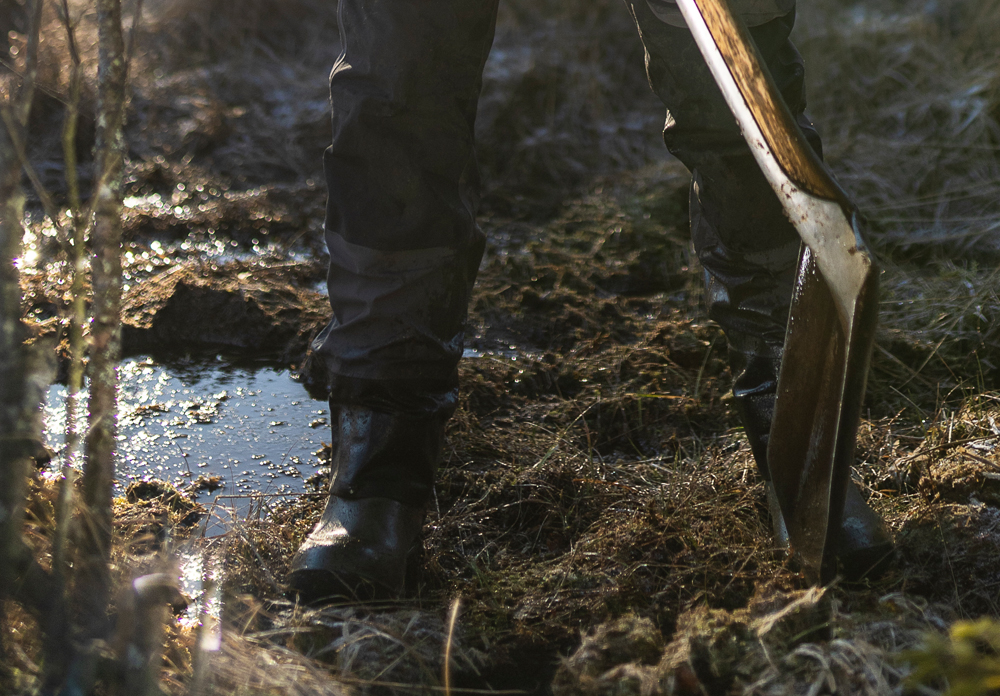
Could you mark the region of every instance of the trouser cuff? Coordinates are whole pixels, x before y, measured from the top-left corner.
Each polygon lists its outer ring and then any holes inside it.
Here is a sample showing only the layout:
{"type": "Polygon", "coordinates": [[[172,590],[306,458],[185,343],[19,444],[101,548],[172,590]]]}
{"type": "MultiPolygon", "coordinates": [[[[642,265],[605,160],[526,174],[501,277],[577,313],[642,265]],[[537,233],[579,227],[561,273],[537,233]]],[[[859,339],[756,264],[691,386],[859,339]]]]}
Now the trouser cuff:
{"type": "Polygon", "coordinates": [[[458,381],[457,374],[450,378],[373,379],[331,374],[330,379],[330,397],[331,408],[342,406],[360,406],[370,408],[384,413],[426,418],[431,417],[441,418],[443,422],[453,414],[458,404],[458,381]]]}

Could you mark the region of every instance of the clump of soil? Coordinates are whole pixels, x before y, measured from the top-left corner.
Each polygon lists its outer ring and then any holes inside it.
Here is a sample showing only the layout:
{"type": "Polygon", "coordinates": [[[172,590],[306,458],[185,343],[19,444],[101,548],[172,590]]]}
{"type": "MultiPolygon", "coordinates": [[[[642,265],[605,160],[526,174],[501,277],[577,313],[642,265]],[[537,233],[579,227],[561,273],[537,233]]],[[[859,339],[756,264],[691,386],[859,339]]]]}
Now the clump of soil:
{"type": "Polygon", "coordinates": [[[310,341],[328,320],[329,304],[319,292],[301,288],[301,277],[314,277],[314,269],[307,264],[278,266],[256,263],[229,262],[221,264],[179,264],[134,286],[122,297],[123,349],[131,353],[158,351],[190,351],[207,347],[234,350],[252,350],[259,355],[274,354],[288,362],[302,362],[310,341]]]}
{"type": "Polygon", "coordinates": [[[817,588],[787,593],[765,585],[754,596],[744,610],[728,611],[700,606],[686,612],[680,619],[672,641],[664,647],[656,630],[648,620],[629,615],[595,628],[582,637],[581,646],[561,664],[552,686],[555,696],[574,694],[651,696],[663,694],[784,694],[829,693],[867,695],[902,694],[907,690],[906,669],[898,667],[900,655],[919,646],[926,631],[942,628],[947,609],[930,610],[892,595],[884,597],[873,609],[843,615],[829,592],[817,588]]]}

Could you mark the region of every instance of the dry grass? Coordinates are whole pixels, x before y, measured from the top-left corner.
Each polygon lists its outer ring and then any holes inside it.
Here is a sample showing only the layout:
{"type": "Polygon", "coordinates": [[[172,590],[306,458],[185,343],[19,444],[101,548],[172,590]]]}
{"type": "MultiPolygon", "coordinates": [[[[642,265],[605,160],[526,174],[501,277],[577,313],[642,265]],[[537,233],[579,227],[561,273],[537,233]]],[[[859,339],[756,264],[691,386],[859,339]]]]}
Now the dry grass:
{"type": "Polygon", "coordinates": [[[664,647],[656,629],[647,621],[631,615],[596,627],[583,637],[581,647],[562,664],[554,682],[555,694],[633,694],[646,696],[695,693],[700,684],[710,693],[769,695],[832,693],[854,696],[877,696],[909,693],[909,666],[898,661],[901,654],[918,646],[928,630],[936,631],[945,625],[940,608],[915,603],[900,595],[886,595],[865,610],[844,614],[827,593],[817,588],[802,592],[783,592],[763,585],[744,609],[729,611],[697,607],[682,615],[674,640],[664,647]]]}
{"type": "Polygon", "coordinates": [[[248,58],[258,52],[274,58],[280,57],[289,63],[315,59],[317,51],[326,51],[329,44],[338,42],[337,4],[318,0],[245,0],[239,3],[203,2],[196,0],[150,0],[146,6],[148,33],[143,43],[161,46],[160,57],[169,61],[167,67],[172,71],[183,65],[188,66],[229,61],[235,58],[248,58]],[[166,36],[154,37],[152,31],[166,36]]]}
{"type": "Polygon", "coordinates": [[[941,403],[955,404],[967,395],[994,389],[1000,384],[1000,332],[998,318],[1000,278],[994,266],[948,261],[936,261],[922,267],[888,262],[883,278],[880,326],[874,357],[869,402],[886,416],[906,410],[911,420],[929,421],[941,403]]]}
{"type": "MultiPolygon", "coordinates": [[[[482,356],[462,362],[463,405],[449,426],[449,443],[427,529],[424,585],[418,598],[399,606],[303,611],[283,603],[280,584],[290,556],[318,512],[317,501],[305,498],[240,525],[212,544],[224,560],[225,640],[209,662],[213,694],[407,693],[441,684],[446,610],[456,596],[464,598],[453,667],[466,685],[501,684],[500,672],[525,663],[523,684],[552,678],[552,657],[575,649],[581,633],[631,636],[596,676],[616,670],[644,685],[668,640],[694,642],[738,620],[767,583],[774,590],[800,590],[804,581],[771,546],[763,497],[745,441],[730,411],[724,340],[700,310],[700,281],[686,237],[686,175],[658,149],[661,110],[645,84],[635,32],[617,1],[559,3],[505,2],[478,123],[489,196],[482,221],[490,241],[467,327],[471,344],[482,356]],[[643,618],[614,628],[630,612],[643,618]]],[[[998,71],[994,48],[1000,4],[965,0],[928,13],[917,0],[861,5],[803,3],[798,42],[808,60],[812,110],[824,133],[829,161],[871,217],[876,244],[885,261],[882,325],[859,447],[859,478],[900,537],[900,562],[880,585],[830,593],[839,603],[834,641],[801,643],[773,654],[741,682],[753,693],[795,693],[832,683],[844,693],[899,692],[903,670],[887,658],[914,643],[920,630],[942,630],[942,616],[997,614],[998,491],[994,488],[1000,418],[993,396],[1000,364],[995,263],[1000,175],[997,165],[998,71]]],[[[176,195],[178,182],[239,190],[283,180],[282,197],[254,190],[254,204],[227,212],[225,233],[238,237],[242,213],[278,221],[289,201],[314,201],[328,121],[325,72],[337,53],[335,20],[328,2],[259,0],[242,4],[161,0],[148,5],[130,117],[133,192],[176,195]]],[[[121,566],[141,555],[149,561],[180,513],[159,497],[119,507],[121,566]]],[[[222,224],[217,216],[179,218],[167,207],[135,220],[134,235],[203,233],[222,224]]],[[[164,683],[182,694],[196,679],[191,631],[172,631],[164,683]]],[[[31,624],[23,621],[18,670],[31,676],[31,624]]],[[[321,212],[311,211],[296,223],[314,237],[321,212]]],[[[42,160],[55,119],[35,144],[42,160]]],[[[54,67],[49,91],[58,94],[61,76],[54,67]]],[[[43,495],[35,517],[48,519],[43,495]]]]}
{"type": "Polygon", "coordinates": [[[801,5],[797,44],[807,59],[811,111],[821,128],[829,161],[872,221],[879,247],[908,255],[930,253],[974,259],[985,251],[994,255],[1000,250],[997,222],[1000,217],[1000,166],[997,159],[1000,131],[1000,69],[995,50],[995,37],[1000,29],[1000,4],[992,0],[962,0],[928,6],[925,2],[869,3],[809,2],[801,5]]]}

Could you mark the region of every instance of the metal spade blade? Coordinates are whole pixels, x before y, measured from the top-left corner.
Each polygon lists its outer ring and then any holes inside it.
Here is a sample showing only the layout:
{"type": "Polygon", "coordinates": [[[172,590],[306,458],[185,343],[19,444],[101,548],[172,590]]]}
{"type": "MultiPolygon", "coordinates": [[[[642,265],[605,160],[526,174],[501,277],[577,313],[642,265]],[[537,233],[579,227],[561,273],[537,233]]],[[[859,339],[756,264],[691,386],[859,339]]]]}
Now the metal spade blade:
{"type": "Polygon", "coordinates": [[[781,97],[743,24],[734,16],[725,0],[676,0],[679,7],[754,156],[804,242],[790,314],[768,450],[768,465],[793,549],[821,583],[831,580],[836,569],[831,543],[839,530],[877,318],[877,268],[865,245],[856,208],[808,144],[781,97]]]}

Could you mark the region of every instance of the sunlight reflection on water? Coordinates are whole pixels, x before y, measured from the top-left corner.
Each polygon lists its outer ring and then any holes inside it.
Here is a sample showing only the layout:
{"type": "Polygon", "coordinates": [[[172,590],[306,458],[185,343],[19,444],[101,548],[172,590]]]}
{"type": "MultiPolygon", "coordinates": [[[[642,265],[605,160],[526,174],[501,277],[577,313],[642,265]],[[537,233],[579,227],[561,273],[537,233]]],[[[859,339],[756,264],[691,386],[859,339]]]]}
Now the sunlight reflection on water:
{"type": "MultiPolygon", "coordinates": [[[[303,478],[308,478],[319,464],[314,454],[330,439],[326,403],[310,399],[304,387],[293,380],[287,370],[267,365],[239,366],[220,358],[158,363],[147,357],[125,359],[120,366],[120,412],[117,462],[119,485],[143,478],[159,478],[181,485],[202,474],[220,477],[223,488],[213,494],[288,493],[304,490],[303,478]]],[[[64,447],[66,387],[54,384],[49,391],[44,413],[47,444],[59,454],[64,447]]]]}

